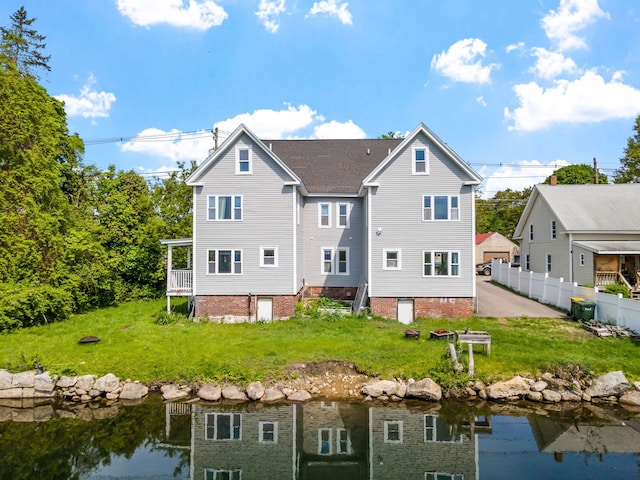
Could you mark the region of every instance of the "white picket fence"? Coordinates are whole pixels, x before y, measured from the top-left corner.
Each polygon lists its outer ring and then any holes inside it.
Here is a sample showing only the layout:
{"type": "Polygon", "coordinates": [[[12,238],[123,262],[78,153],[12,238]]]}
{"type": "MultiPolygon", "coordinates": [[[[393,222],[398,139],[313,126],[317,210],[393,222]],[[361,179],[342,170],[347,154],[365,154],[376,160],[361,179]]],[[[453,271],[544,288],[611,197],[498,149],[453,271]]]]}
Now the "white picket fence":
{"type": "Polygon", "coordinates": [[[564,282],[562,278],[549,277],[547,273],[539,273],[528,271],[522,271],[521,267],[512,267],[510,263],[505,263],[496,258],[492,262],[492,280],[502,284],[519,293],[542,303],[548,304],[569,311],[572,297],[579,297],[587,301],[595,303],[595,319],[601,322],[629,328],[640,333],[640,301],[623,298],[621,294],[615,295],[601,292],[594,288],[579,286],[575,283],[564,282]]]}

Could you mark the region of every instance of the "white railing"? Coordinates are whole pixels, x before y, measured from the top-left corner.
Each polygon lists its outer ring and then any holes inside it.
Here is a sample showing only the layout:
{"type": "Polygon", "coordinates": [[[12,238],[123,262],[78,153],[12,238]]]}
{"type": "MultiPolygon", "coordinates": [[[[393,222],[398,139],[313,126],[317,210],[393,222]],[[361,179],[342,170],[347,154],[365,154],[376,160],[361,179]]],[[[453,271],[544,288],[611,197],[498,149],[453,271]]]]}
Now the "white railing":
{"type": "Polygon", "coordinates": [[[191,293],[193,287],[192,278],[192,270],[183,269],[169,270],[167,292],[170,293],[184,294],[186,295],[191,293]]]}
{"type": "Polygon", "coordinates": [[[622,298],[621,294],[615,295],[601,292],[594,288],[580,286],[575,282],[564,282],[562,278],[549,277],[547,273],[539,273],[528,271],[522,271],[521,267],[511,267],[511,263],[505,263],[496,258],[492,262],[492,280],[502,284],[523,295],[536,300],[542,303],[549,304],[567,311],[571,310],[571,297],[579,297],[596,304],[595,313],[595,319],[599,321],[629,328],[640,333],[640,301],[622,298]]]}

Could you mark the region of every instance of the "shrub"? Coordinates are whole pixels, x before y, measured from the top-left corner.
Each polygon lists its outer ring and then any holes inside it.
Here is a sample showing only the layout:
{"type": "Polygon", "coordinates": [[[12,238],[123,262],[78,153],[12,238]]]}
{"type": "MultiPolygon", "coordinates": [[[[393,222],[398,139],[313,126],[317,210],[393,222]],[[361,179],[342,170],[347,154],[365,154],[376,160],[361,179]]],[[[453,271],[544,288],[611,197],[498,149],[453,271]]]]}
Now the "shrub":
{"type": "Polygon", "coordinates": [[[35,286],[20,284],[0,284],[0,297],[2,301],[0,305],[0,332],[12,330],[18,328],[33,326],[67,319],[72,312],[73,300],[71,294],[64,290],[46,285],[35,286]]]}
{"type": "Polygon", "coordinates": [[[173,324],[185,321],[187,319],[185,315],[174,311],[170,312],[162,311],[156,315],[155,323],[158,325],[166,325],[173,324]]]}
{"type": "Polygon", "coordinates": [[[624,298],[630,298],[630,291],[625,285],[617,284],[613,284],[611,285],[607,285],[605,289],[605,293],[612,294],[616,295],[620,293],[622,294],[624,298]]]}

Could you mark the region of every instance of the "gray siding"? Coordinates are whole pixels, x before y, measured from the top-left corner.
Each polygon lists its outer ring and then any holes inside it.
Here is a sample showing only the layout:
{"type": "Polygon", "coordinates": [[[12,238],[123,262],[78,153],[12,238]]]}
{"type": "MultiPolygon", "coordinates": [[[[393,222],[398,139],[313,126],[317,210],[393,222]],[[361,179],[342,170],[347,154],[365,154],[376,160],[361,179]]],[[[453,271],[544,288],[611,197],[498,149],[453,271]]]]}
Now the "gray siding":
{"type": "Polygon", "coordinates": [[[304,232],[304,276],[307,284],[313,286],[327,286],[336,287],[357,286],[363,272],[363,198],[310,197],[306,199],[303,210],[304,232]],[[322,273],[322,248],[333,248],[335,256],[338,249],[345,248],[349,249],[349,275],[337,274],[337,262],[334,262],[334,274],[328,275],[322,273]],[[337,227],[337,212],[338,204],[347,204],[349,212],[349,228],[337,227]],[[319,228],[319,204],[330,204],[330,227],[319,228]]]}
{"type": "Polygon", "coordinates": [[[216,162],[212,164],[201,180],[203,186],[196,188],[194,218],[195,283],[196,295],[217,295],[251,293],[259,295],[282,294],[295,294],[293,266],[295,203],[295,187],[283,185],[290,179],[285,172],[244,134],[234,145],[229,146],[216,162]],[[243,219],[239,221],[207,221],[207,201],[209,195],[243,195],[243,219]],[[207,253],[208,249],[242,249],[242,275],[207,275],[207,253]],[[235,148],[237,144],[252,147],[253,174],[236,175],[235,170],[235,148]],[[278,247],[278,267],[260,267],[260,246],[278,247]]]}
{"type": "Polygon", "coordinates": [[[369,277],[371,282],[370,297],[398,296],[431,297],[473,297],[475,277],[474,254],[474,235],[473,188],[462,184],[470,178],[460,168],[424,136],[421,134],[378,174],[375,180],[379,186],[371,188],[371,271],[369,277]],[[438,251],[458,251],[460,256],[460,277],[433,276],[423,277],[423,250],[438,251]],[[459,221],[423,221],[423,195],[459,195],[459,221]],[[412,147],[427,146],[429,150],[429,175],[412,175],[412,147]],[[402,270],[398,271],[383,270],[383,253],[385,249],[401,249],[402,270]]]}

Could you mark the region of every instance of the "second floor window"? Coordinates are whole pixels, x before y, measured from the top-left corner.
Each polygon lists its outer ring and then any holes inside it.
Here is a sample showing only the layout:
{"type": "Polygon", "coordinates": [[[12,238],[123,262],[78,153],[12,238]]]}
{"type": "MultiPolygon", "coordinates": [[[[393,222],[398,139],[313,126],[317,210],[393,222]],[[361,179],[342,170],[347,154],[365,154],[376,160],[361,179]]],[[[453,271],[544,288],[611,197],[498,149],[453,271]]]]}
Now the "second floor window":
{"type": "Polygon", "coordinates": [[[236,149],[236,174],[252,174],[251,149],[246,147],[241,147],[236,149]]]}
{"type": "Polygon", "coordinates": [[[206,439],[213,440],[241,440],[241,414],[237,413],[224,414],[222,413],[210,413],[206,415],[206,426],[205,424],[206,439]]]}
{"type": "Polygon", "coordinates": [[[208,207],[207,219],[211,221],[238,220],[242,220],[242,196],[238,195],[210,195],[208,198],[208,207]]]}
{"type": "Polygon", "coordinates": [[[459,220],[459,196],[435,196],[423,195],[423,221],[440,220],[459,220]]]}
{"type": "Polygon", "coordinates": [[[324,228],[328,228],[331,226],[330,211],[330,203],[319,203],[319,219],[318,226],[324,228]]]}
{"type": "Polygon", "coordinates": [[[337,207],[338,218],[337,219],[337,227],[349,228],[349,227],[348,204],[338,204],[337,207]]]}
{"type": "Polygon", "coordinates": [[[413,154],[412,173],[415,175],[425,175],[429,173],[428,156],[428,152],[426,148],[413,148],[413,154]]]}

